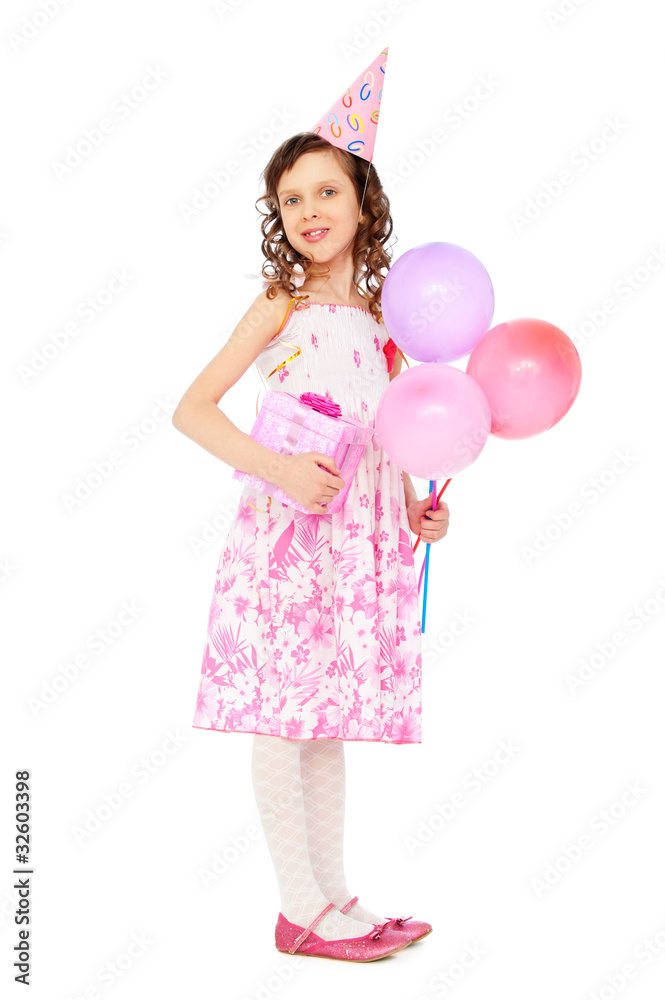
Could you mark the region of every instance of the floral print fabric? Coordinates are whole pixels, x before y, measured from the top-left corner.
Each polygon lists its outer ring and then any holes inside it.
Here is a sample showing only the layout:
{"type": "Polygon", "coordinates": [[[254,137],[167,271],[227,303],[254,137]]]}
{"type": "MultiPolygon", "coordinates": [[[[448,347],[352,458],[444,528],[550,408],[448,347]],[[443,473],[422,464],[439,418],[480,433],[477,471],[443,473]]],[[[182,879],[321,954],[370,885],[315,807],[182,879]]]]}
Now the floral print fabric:
{"type": "MultiPolygon", "coordinates": [[[[407,743],[421,743],[421,622],[410,530],[405,508],[402,472],[389,460],[375,433],[367,446],[342,510],[327,514],[304,513],[245,486],[217,565],[193,724],[195,728],[270,734],[296,740],[319,738],[407,743]]],[[[298,395],[306,390],[331,395],[345,415],[374,426],[377,405],[388,385],[387,331],[369,313],[356,307],[313,303],[294,310],[285,327],[256,360],[270,388],[298,395]]]]}

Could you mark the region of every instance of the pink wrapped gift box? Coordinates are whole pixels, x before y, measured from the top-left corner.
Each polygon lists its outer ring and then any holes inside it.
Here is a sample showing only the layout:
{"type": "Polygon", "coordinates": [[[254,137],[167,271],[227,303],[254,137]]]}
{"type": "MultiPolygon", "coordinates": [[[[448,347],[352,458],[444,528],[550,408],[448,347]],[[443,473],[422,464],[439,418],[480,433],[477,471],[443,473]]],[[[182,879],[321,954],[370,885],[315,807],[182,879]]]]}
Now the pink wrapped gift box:
{"type": "MultiPolygon", "coordinates": [[[[264,396],[261,407],[250,433],[253,438],[263,445],[280,454],[299,454],[313,450],[332,456],[340,470],[345,485],[327,506],[327,512],[332,513],[341,509],[364,451],[374,432],[373,427],[342,416],[340,408],[330,397],[308,392],[297,397],[285,391],[268,390],[264,396]]],[[[261,478],[235,469],[233,478],[250,485],[258,491],[306,513],[314,513],[296,501],[277,485],[261,478]]]]}

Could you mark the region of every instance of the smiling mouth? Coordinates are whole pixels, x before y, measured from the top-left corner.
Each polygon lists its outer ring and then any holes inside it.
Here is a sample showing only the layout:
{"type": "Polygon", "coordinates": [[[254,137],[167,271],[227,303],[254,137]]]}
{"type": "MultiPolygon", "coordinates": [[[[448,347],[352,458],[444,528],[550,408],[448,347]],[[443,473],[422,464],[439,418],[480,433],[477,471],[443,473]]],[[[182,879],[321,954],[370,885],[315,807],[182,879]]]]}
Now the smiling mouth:
{"type": "Polygon", "coordinates": [[[310,242],[317,241],[325,237],[329,230],[326,227],[321,229],[315,230],[302,234],[302,237],[306,240],[310,242]]]}

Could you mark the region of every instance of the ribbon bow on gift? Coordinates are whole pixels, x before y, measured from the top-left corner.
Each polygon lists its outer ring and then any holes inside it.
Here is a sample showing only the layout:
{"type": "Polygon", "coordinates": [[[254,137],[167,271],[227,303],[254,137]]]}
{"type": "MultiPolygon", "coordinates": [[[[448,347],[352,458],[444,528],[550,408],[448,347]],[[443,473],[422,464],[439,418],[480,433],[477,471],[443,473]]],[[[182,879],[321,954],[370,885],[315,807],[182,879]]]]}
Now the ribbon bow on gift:
{"type": "Polygon", "coordinates": [[[329,395],[323,396],[313,392],[304,392],[299,397],[300,401],[310,406],[325,415],[332,416],[340,416],[342,412],[341,408],[329,395]]]}

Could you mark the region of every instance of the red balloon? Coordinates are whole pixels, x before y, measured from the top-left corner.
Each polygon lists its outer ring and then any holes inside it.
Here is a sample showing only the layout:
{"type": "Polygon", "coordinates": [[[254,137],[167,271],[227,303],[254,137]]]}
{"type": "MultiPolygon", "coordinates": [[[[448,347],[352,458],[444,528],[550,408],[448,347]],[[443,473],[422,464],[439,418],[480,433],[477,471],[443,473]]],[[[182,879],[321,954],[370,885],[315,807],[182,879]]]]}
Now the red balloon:
{"type": "Polygon", "coordinates": [[[499,324],[485,334],[471,352],[466,369],[467,373],[477,381],[489,402],[492,418],[491,433],[503,438],[516,439],[534,436],[554,426],[568,412],[578,393],[581,381],[581,361],[572,340],[561,330],[547,321],[528,318],[518,318],[499,324]]]}

